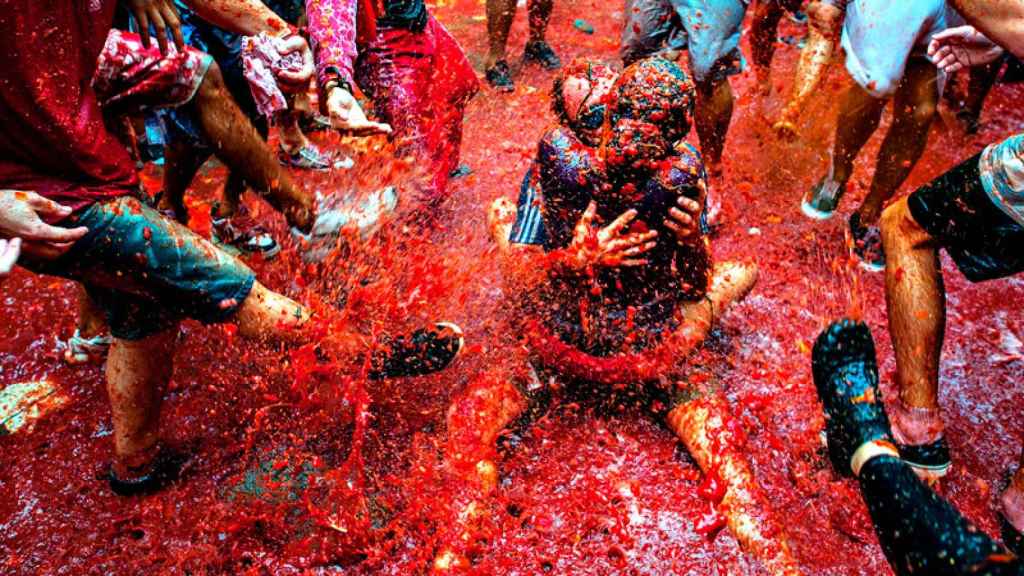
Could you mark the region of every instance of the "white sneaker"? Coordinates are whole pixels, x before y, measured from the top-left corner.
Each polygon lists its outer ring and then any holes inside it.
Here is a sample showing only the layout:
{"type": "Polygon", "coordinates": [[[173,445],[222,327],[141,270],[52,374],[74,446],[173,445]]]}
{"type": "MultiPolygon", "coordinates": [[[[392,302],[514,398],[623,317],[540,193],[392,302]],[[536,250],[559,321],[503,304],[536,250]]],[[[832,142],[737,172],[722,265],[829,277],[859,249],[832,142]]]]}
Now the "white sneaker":
{"type": "Polygon", "coordinates": [[[336,195],[317,199],[317,216],[310,233],[306,235],[294,230],[292,232],[308,242],[310,247],[303,257],[305,261],[316,261],[327,255],[334,246],[336,239],[344,229],[351,228],[357,231],[362,240],[367,240],[378,230],[388,216],[394,213],[398,203],[398,192],[394,186],[388,186],[371,193],[359,201],[350,195],[339,199],[336,195]]]}

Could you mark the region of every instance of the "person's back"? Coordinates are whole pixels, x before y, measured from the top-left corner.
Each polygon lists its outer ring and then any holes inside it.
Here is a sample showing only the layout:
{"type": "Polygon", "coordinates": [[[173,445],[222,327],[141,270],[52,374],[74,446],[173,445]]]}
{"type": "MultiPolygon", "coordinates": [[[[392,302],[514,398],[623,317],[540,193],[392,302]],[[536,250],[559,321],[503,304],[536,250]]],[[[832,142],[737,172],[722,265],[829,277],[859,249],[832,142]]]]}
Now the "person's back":
{"type": "Polygon", "coordinates": [[[0,14],[0,60],[5,64],[0,94],[0,188],[31,190],[78,210],[100,199],[122,196],[136,181],[136,174],[127,152],[105,127],[96,96],[90,85],[99,55],[112,23],[115,4],[112,0],[77,2],[67,0],[25,0],[6,3],[0,14]]]}

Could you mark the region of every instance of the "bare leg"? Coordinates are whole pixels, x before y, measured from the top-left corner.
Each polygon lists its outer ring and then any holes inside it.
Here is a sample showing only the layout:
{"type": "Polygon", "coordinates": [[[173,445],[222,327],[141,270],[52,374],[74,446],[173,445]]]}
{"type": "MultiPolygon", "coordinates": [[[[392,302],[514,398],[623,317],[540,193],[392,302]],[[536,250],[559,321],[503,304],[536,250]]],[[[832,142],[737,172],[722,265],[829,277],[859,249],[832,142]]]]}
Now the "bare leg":
{"type": "Polygon", "coordinates": [[[277,117],[278,134],[284,151],[290,154],[296,153],[309,144],[309,140],[303,132],[299,124],[300,112],[290,110],[280,111],[277,117]]]}
{"type": "Polygon", "coordinates": [[[913,219],[906,200],[902,199],[885,210],[882,219],[882,237],[888,263],[886,267],[886,290],[889,327],[897,363],[896,379],[901,405],[890,411],[894,432],[900,441],[916,445],[932,442],[942,433],[943,427],[938,411],[938,377],[945,322],[945,304],[943,283],[936,244],[929,234],[913,219]]]}
{"type": "Polygon", "coordinates": [[[726,136],[731,120],[733,109],[733,94],[728,80],[726,78],[697,83],[697,104],[695,114],[695,122],[700,141],[702,152],[710,174],[717,175],[721,173],[721,160],[724,148],[726,136]]]}
{"type": "Polygon", "coordinates": [[[158,209],[162,211],[168,210],[174,212],[175,219],[182,224],[187,224],[189,217],[184,200],[184,196],[198,170],[207,159],[209,155],[199,151],[190,145],[183,143],[169,143],[165,148],[165,166],[163,180],[163,193],[159,202],[158,209]]]}
{"type": "Polygon", "coordinates": [[[219,68],[213,65],[209,70],[193,101],[206,137],[216,149],[217,156],[234,172],[255,189],[263,193],[275,208],[282,212],[291,224],[302,230],[308,230],[313,224],[313,200],[311,196],[296,186],[287,171],[283,169],[249,120],[233,101],[224,83],[219,68]]]}
{"type": "Polygon", "coordinates": [[[967,92],[963,106],[957,113],[957,117],[965,123],[965,131],[969,134],[977,133],[979,126],[979,122],[985,99],[995,84],[1004,63],[1004,59],[999,59],[995,62],[985,65],[971,68],[969,72],[969,79],[967,92]]]}
{"type": "Polygon", "coordinates": [[[746,460],[736,445],[741,439],[733,437],[732,428],[728,423],[732,416],[724,398],[716,394],[702,395],[695,391],[698,397],[678,403],[667,415],[667,425],[680,439],[705,474],[717,475],[725,485],[725,492],[719,505],[727,524],[744,550],[761,560],[772,575],[794,575],[801,574],[789,550],[784,530],[774,519],[770,505],[760,489],[746,460]]]}
{"type": "Polygon", "coordinates": [[[81,336],[85,338],[90,338],[107,332],[106,320],[102,311],[93,301],[82,285],[77,285],[76,290],[78,294],[78,328],[81,336]]]}
{"type": "Polygon", "coordinates": [[[492,241],[497,244],[500,255],[507,255],[510,248],[510,244],[509,240],[512,227],[515,221],[516,215],[516,206],[508,199],[503,197],[495,200],[490,206],[488,210],[487,217],[488,227],[492,241]]]}
{"type": "Polygon", "coordinates": [[[174,345],[177,330],[173,329],[135,341],[115,339],[109,352],[106,369],[107,385],[113,418],[115,458],[113,468],[114,474],[123,479],[139,477],[149,472],[158,448],[158,436],[159,416],[163,393],[172,373],[174,345]]]}
{"type": "MultiPolygon", "coordinates": [[[[528,5],[530,42],[541,42],[545,41],[545,34],[553,7],[553,0],[530,0],[528,5]]],[[[506,31],[506,38],[508,33],[506,31]]]]}
{"type": "Polygon", "coordinates": [[[775,51],[778,25],[780,20],[784,13],[784,9],[779,2],[773,1],[759,1],[755,9],[751,31],[751,46],[755,72],[761,93],[766,94],[770,92],[770,72],[772,59],[775,51]]]}
{"type": "Polygon", "coordinates": [[[485,63],[485,69],[490,69],[500,60],[504,60],[506,56],[506,46],[516,9],[516,0],[486,0],[488,41],[489,51],[485,63]]]}
{"type": "Polygon", "coordinates": [[[848,181],[852,173],[854,159],[877,128],[887,100],[875,98],[858,85],[854,84],[850,86],[841,99],[832,158],[832,180],[843,186],[848,181]]]}
{"type": "Polygon", "coordinates": [[[861,222],[866,225],[877,222],[884,204],[906,179],[923,152],[927,142],[928,132],[935,114],[939,97],[936,82],[936,68],[931,64],[919,59],[911,59],[908,63],[905,74],[895,97],[893,122],[881,146],[869,193],[858,210],[861,222]]]}
{"type": "Polygon", "coordinates": [[[462,489],[459,501],[455,502],[456,517],[449,533],[450,541],[444,543],[434,560],[435,570],[445,570],[468,567],[467,548],[474,544],[475,535],[488,510],[487,499],[496,491],[498,478],[496,443],[500,434],[526,409],[528,401],[506,374],[482,376],[470,383],[464,391],[457,395],[447,413],[448,441],[446,447],[446,461],[449,469],[462,489]]]}

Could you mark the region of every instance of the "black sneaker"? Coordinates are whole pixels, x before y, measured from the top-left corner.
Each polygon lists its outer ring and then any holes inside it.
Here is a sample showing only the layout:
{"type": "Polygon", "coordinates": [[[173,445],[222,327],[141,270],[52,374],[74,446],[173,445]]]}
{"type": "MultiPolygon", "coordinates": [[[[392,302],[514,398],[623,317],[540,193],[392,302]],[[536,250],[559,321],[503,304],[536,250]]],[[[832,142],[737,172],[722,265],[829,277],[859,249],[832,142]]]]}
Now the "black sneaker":
{"type": "Polygon", "coordinates": [[[374,354],[370,376],[374,379],[393,378],[416,376],[437,372],[450,365],[464,345],[464,337],[461,329],[453,323],[442,322],[429,329],[420,329],[410,335],[399,337],[387,343],[387,350],[374,354]]]}
{"type": "Polygon", "coordinates": [[[500,60],[493,66],[485,71],[485,75],[487,82],[495,89],[502,92],[513,92],[515,87],[511,75],[511,71],[506,61],[500,60]]]}
{"type": "Polygon", "coordinates": [[[946,475],[951,467],[951,457],[947,441],[944,436],[930,443],[921,445],[897,444],[902,460],[912,467],[918,475],[933,481],[946,475]]]}
{"type": "Polygon", "coordinates": [[[523,61],[529,63],[535,63],[548,70],[555,70],[561,67],[561,62],[557,55],[548,43],[544,41],[531,41],[526,44],[524,48],[523,61]]]}
{"type": "Polygon", "coordinates": [[[151,494],[161,490],[178,479],[185,458],[180,454],[173,452],[160,450],[149,471],[127,479],[118,478],[111,467],[108,473],[108,482],[112,491],[119,496],[130,496],[151,494]]]}
{"type": "Polygon", "coordinates": [[[818,338],[812,351],[812,372],[818,395],[824,409],[828,449],[833,468],[842,475],[852,475],[851,460],[856,450],[865,443],[876,441],[892,444],[891,427],[883,406],[878,384],[876,356],[872,335],[865,324],[849,320],[841,320],[832,324],[818,338]]]}
{"type": "Polygon", "coordinates": [[[801,204],[801,210],[807,217],[817,220],[826,220],[832,217],[847,186],[831,182],[827,176],[817,183],[803,198],[801,204]]]}
{"type": "Polygon", "coordinates": [[[853,250],[860,259],[861,267],[871,272],[879,272],[885,270],[885,258],[880,229],[877,225],[865,226],[861,223],[859,213],[855,212],[850,216],[849,222],[850,230],[853,241],[853,250]]]}

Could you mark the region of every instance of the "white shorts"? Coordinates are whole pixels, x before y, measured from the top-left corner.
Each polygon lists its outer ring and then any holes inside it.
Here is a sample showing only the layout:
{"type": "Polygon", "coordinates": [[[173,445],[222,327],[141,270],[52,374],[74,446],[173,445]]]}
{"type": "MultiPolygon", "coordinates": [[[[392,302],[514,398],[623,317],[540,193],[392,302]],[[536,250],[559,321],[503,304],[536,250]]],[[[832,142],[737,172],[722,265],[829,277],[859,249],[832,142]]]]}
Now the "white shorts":
{"type": "Polygon", "coordinates": [[[667,49],[688,49],[691,73],[699,83],[714,77],[739,73],[742,69],[742,56],[739,47],[742,24],[747,5],[746,0],[626,0],[620,55],[626,64],[667,49]]]}
{"type": "MultiPolygon", "coordinates": [[[[962,24],[960,16],[943,0],[850,0],[847,6],[841,44],[846,52],[846,67],[849,73],[858,84],[872,95],[879,98],[888,98],[894,94],[904,74],[908,59],[912,56],[925,56],[928,44],[934,35],[948,28],[962,24]]],[[[940,87],[943,79],[940,74],[940,87]]]]}

